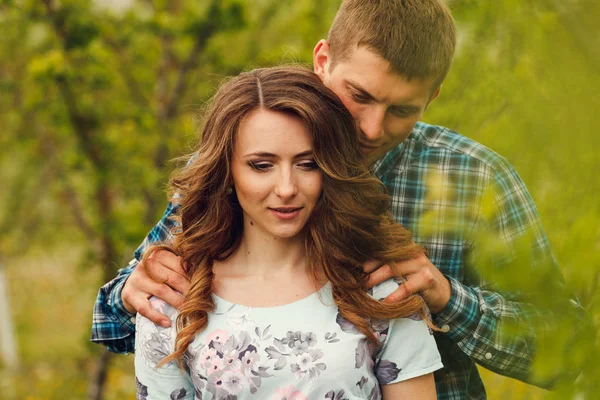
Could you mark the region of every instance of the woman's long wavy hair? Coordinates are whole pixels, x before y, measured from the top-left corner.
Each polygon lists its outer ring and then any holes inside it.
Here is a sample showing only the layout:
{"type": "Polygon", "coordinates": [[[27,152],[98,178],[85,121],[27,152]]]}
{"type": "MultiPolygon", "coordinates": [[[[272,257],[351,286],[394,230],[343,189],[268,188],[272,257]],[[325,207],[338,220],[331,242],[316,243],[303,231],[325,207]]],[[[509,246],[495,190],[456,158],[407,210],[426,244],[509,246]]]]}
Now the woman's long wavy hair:
{"type": "Polygon", "coordinates": [[[305,244],[311,275],[315,283],[324,277],[331,283],[333,298],[342,317],[354,324],[370,341],[377,343],[369,319],[388,319],[426,313],[423,301],[419,296],[413,296],[392,305],[374,300],[365,289],[367,275],[363,270],[362,263],[372,259],[388,262],[408,260],[423,250],[413,243],[409,232],[394,221],[389,212],[391,200],[382,183],[371,175],[361,161],[355,121],[334,93],[324,86],[317,76],[309,70],[294,66],[280,66],[243,73],[225,83],[214,97],[201,132],[199,147],[188,165],[173,174],[170,184],[178,209],[173,243],[154,247],[145,253],[146,258],[159,248],[166,248],[181,257],[182,265],[191,282],[189,291],[176,322],[177,334],[174,352],[160,364],[176,359],[180,362],[194,336],[206,327],[209,314],[216,307],[212,296],[213,262],[228,259],[239,246],[243,231],[242,210],[230,188],[233,182],[231,168],[234,139],[242,120],[253,111],[260,108],[297,116],[303,121],[312,138],[314,158],[323,176],[322,194],[307,224],[305,244]]]}

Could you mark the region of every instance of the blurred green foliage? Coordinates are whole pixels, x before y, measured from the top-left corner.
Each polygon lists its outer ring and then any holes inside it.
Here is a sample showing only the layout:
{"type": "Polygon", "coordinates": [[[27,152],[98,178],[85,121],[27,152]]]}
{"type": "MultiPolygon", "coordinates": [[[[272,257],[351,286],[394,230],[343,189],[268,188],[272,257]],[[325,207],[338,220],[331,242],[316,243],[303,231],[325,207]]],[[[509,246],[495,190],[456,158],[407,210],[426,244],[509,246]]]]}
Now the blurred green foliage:
{"type": "MultiPolygon", "coordinates": [[[[289,62],[311,63],[312,46],[326,35],[340,0],[224,0],[220,1],[160,0],[87,1],[83,0],[4,0],[0,2],[0,184],[0,254],[6,261],[22,362],[20,371],[0,370],[0,392],[8,398],[47,399],[79,399],[85,396],[99,347],[87,344],[91,309],[97,288],[131,257],[132,251],[159,217],[167,201],[163,189],[171,166],[167,161],[190,150],[195,140],[196,114],[223,78],[250,68],[289,62]]],[[[553,332],[555,340],[541,344],[537,370],[543,375],[560,365],[578,368],[583,364],[583,372],[577,382],[551,394],[485,372],[489,398],[574,398],[578,393],[594,399],[600,380],[597,328],[600,323],[600,223],[599,135],[595,133],[600,107],[600,3],[593,0],[449,0],[459,27],[459,49],[441,95],[424,115],[427,122],[448,126],[498,151],[514,164],[533,195],[570,292],[576,294],[594,321],[586,336],[571,346],[567,357],[561,349],[570,339],[567,315],[553,332]]],[[[131,358],[113,359],[108,377],[106,398],[134,398],[131,358]]],[[[556,293],[547,276],[521,276],[519,266],[491,277],[549,299],[556,293]]],[[[482,236],[482,246],[492,251],[494,240],[482,236]]]]}

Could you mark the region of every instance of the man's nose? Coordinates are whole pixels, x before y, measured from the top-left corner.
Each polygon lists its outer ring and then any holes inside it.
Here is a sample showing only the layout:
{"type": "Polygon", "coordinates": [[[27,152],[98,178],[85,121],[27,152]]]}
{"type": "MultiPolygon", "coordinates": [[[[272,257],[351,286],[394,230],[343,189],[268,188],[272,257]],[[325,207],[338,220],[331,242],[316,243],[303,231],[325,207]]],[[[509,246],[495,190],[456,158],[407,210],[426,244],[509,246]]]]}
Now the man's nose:
{"type": "Polygon", "coordinates": [[[288,199],[292,198],[297,194],[298,190],[292,171],[282,171],[278,180],[277,184],[275,188],[275,194],[283,199],[288,199]]]}
{"type": "Polygon", "coordinates": [[[359,124],[361,130],[368,140],[376,140],[380,138],[384,135],[384,131],[383,127],[385,115],[385,109],[381,107],[375,107],[370,109],[367,113],[363,114],[359,124]]]}

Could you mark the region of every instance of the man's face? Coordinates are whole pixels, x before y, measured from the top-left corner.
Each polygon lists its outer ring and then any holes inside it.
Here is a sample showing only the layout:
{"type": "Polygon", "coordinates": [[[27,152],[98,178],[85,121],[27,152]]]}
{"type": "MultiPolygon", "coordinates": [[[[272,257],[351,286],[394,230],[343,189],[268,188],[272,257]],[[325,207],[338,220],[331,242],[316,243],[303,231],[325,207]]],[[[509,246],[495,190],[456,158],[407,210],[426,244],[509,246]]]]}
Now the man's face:
{"type": "Polygon", "coordinates": [[[408,80],[402,76],[391,71],[389,62],[365,47],[360,47],[353,51],[346,59],[337,61],[335,67],[331,69],[331,60],[327,42],[323,40],[316,45],[314,52],[314,67],[317,74],[328,88],[335,92],[357,121],[361,132],[359,139],[366,166],[370,165],[407,138],[422,115],[429,102],[437,96],[439,89],[432,92],[434,79],[423,80],[417,79],[408,80]]]}

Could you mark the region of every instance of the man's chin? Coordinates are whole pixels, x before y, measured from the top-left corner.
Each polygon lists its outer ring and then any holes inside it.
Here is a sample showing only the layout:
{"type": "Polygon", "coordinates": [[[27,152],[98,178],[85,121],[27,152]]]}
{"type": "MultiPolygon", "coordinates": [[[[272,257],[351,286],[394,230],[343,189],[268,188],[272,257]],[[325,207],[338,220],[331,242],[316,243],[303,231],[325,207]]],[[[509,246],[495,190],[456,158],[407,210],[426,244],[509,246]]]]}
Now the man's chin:
{"type": "Polygon", "coordinates": [[[381,155],[377,152],[366,152],[368,153],[363,153],[363,157],[362,162],[367,168],[370,168],[376,161],[384,155],[382,153],[381,155]]]}

